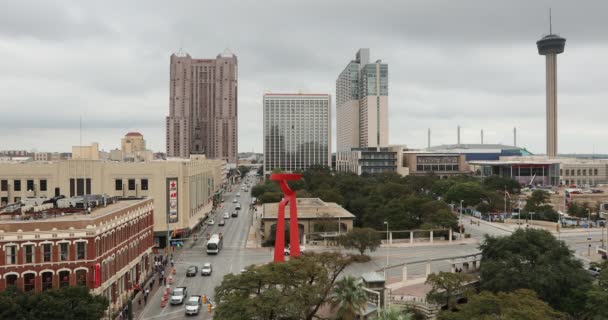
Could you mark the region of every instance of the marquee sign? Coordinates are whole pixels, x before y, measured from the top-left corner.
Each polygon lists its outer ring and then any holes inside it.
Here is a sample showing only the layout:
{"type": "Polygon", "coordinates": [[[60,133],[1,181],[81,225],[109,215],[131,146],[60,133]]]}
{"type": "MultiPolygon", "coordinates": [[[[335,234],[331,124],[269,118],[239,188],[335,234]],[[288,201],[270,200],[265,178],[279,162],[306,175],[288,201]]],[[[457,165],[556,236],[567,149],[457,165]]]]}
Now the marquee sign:
{"type": "Polygon", "coordinates": [[[174,223],[178,221],[178,178],[167,178],[167,205],[168,223],[174,223]]]}

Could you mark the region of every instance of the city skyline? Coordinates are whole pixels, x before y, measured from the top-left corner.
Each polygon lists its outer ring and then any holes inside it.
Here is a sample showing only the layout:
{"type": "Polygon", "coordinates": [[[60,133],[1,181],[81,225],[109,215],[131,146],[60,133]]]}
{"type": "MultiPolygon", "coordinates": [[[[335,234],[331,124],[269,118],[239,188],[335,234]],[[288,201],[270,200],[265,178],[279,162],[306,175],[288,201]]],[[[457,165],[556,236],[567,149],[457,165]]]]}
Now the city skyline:
{"type": "MultiPolygon", "coordinates": [[[[238,8],[239,26],[226,26],[220,34],[209,27],[221,22],[214,16],[197,20],[196,3],[167,15],[170,5],[160,3],[153,6],[127,5],[114,16],[107,14],[110,7],[74,2],[32,4],[27,1],[6,8],[0,15],[0,66],[3,71],[0,84],[7,89],[0,99],[0,123],[1,149],[36,149],[40,151],[69,151],[70,146],[79,144],[78,119],[83,118],[83,145],[96,140],[106,151],[116,146],[116,141],[128,131],[138,131],[146,136],[150,150],[165,151],[165,120],[169,95],[167,88],[167,57],[181,46],[194,57],[210,57],[228,48],[239,57],[239,150],[262,152],[261,95],[268,91],[328,92],[335,97],[335,78],[344,67],[344,60],[361,47],[367,47],[391,67],[389,142],[417,148],[426,147],[427,128],[432,128],[432,145],[456,143],[455,125],[462,125],[462,143],[479,143],[479,130],[484,129],[485,143],[511,144],[513,127],[518,127],[518,144],[535,153],[545,153],[545,92],[544,65],[540,60],[533,42],[548,32],[548,6],[553,7],[553,32],[569,37],[568,51],[559,56],[559,152],[564,153],[608,153],[608,146],[602,144],[603,128],[599,121],[588,121],[591,116],[601,118],[605,113],[600,102],[607,98],[603,77],[606,62],[600,57],[608,51],[608,45],[600,33],[608,24],[601,16],[607,5],[599,1],[582,6],[565,2],[510,2],[499,7],[480,1],[471,1],[456,5],[446,1],[438,4],[447,10],[434,10],[421,2],[391,3],[392,12],[374,13],[362,2],[346,7],[340,2],[325,4],[323,13],[308,7],[266,24],[253,23],[265,14],[263,8],[248,4],[212,4],[212,9],[226,11],[238,8]],[[351,32],[358,26],[349,21],[365,16],[382,23],[367,27],[364,32],[351,32]],[[299,22],[334,17],[337,21],[299,27],[299,22]],[[241,32],[244,24],[249,25],[247,34],[266,34],[254,40],[241,32]],[[318,46],[313,50],[303,44],[315,40],[318,46]],[[134,11],[141,18],[131,21],[134,11]]],[[[276,12],[293,12],[293,5],[275,2],[276,12]]]]}

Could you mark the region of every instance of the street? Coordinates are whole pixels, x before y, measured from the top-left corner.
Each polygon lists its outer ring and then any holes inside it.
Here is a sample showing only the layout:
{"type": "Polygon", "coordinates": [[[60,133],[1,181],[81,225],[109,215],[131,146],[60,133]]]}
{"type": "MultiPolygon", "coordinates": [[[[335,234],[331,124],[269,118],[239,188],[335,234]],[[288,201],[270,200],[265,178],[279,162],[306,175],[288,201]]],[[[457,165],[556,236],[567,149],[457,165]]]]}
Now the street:
{"type": "MultiPolygon", "coordinates": [[[[174,284],[171,288],[182,286],[187,286],[189,295],[205,295],[214,302],[214,288],[221,283],[224,275],[231,273],[238,273],[247,266],[254,264],[266,263],[272,260],[271,252],[268,248],[262,249],[245,249],[248,233],[253,217],[249,208],[251,201],[251,193],[241,190],[241,184],[233,186],[232,192],[226,192],[223,196],[225,201],[212,218],[215,222],[214,226],[206,225],[199,234],[194,247],[190,248],[191,242],[187,242],[185,246],[175,256],[175,266],[177,273],[174,277],[174,284]],[[206,242],[205,234],[223,233],[223,248],[218,255],[207,255],[205,246],[206,242]],[[238,217],[222,218],[225,212],[232,213],[235,209],[234,198],[240,203],[242,208],[239,213],[238,217]],[[211,276],[200,276],[200,268],[207,262],[211,263],[213,270],[211,276]],[[194,277],[185,277],[186,268],[195,264],[199,269],[198,274],[194,277]],[[219,221],[225,219],[226,225],[222,227],[218,225],[219,221]],[[236,193],[240,193],[240,197],[236,197],[236,193]]],[[[160,304],[163,293],[159,290],[149,299],[146,307],[137,319],[185,319],[185,305],[172,306],[168,303],[163,309],[160,304]]],[[[203,305],[198,316],[190,316],[186,318],[199,319],[212,319],[207,310],[207,306],[203,305]]]]}

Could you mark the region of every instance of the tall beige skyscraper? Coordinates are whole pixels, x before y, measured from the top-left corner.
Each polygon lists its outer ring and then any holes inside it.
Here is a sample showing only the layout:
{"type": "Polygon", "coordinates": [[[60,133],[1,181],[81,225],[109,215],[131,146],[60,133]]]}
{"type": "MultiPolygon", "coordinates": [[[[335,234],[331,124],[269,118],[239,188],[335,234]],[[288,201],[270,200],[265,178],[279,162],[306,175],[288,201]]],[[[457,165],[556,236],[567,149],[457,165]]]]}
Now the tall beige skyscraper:
{"type": "Polygon", "coordinates": [[[365,48],[358,51],[354,60],[349,63],[336,80],[336,111],[337,151],[350,151],[351,148],[388,146],[388,65],[378,60],[370,64],[369,49],[365,48]]]}
{"type": "Polygon", "coordinates": [[[189,54],[180,52],[171,55],[170,62],[170,112],[166,120],[167,155],[171,157],[180,157],[185,158],[192,154],[205,154],[208,158],[225,160],[231,163],[237,163],[238,143],[238,123],[237,119],[238,111],[237,93],[238,81],[238,63],[235,55],[227,50],[213,59],[193,59],[189,54]]]}

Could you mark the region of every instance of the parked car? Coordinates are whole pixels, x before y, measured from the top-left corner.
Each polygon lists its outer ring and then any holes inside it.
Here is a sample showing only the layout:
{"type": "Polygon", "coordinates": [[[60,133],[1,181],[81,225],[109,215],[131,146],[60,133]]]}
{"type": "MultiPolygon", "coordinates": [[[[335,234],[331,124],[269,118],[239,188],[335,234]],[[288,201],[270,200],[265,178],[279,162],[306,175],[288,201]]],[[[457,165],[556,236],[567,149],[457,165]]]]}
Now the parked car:
{"type": "Polygon", "coordinates": [[[172,293],[171,296],[171,304],[174,305],[182,304],[187,296],[187,287],[177,287],[175,288],[174,288],[172,293]]]}
{"type": "Polygon", "coordinates": [[[588,273],[595,277],[599,276],[600,272],[601,272],[601,268],[592,266],[585,269],[588,273]]]}
{"type": "Polygon", "coordinates": [[[190,265],[192,266],[189,266],[186,272],[186,276],[189,277],[195,276],[198,272],[198,267],[194,265],[190,265]]]}
{"type": "Polygon", "coordinates": [[[213,219],[212,219],[208,221],[208,225],[214,225],[214,223],[215,223],[213,219]]]}
{"type": "MultiPolygon", "coordinates": [[[[284,250],[284,254],[285,256],[289,256],[290,254],[290,246],[288,245],[284,250]]],[[[300,246],[300,253],[304,253],[305,252],[305,248],[304,246],[300,246]]]]}
{"type": "Polygon", "coordinates": [[[204,263],[201,269],[201,275],[204,276],[210,276],[212,272],[212,267],[211,263],[204,263]]]}
{"type": "Polygon", "coordinates": [[[188,315],[197,315],[199,314],[202,303],[202,299],[200,295],[192,295],[187,301],[185,304],[185,314],[188,315]]]}

